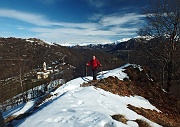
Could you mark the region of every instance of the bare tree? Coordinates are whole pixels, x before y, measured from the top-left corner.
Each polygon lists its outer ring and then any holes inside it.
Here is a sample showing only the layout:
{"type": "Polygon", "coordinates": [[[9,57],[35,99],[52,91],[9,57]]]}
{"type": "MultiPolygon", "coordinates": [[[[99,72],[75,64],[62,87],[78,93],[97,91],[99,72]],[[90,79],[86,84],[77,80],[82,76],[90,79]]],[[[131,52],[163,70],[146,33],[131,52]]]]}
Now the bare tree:
{"type": "Polygon", "coordinates": [[[142,36],[150,36],[156,38],[157,38],[156,42],[159,42],[161,49],[154,47],[151,46],[151,50],[148,49],[148,51],[158,62],[162,64],[163,76],[162,76],[163,78],[164,74],[166,68],[167,78],[167,85],[166,89],[168,93],[172,84],[172,79],[174,71],[175,59],[176,61],[175,55],[177,51],[177,47],[179,44],[180,23],[180,0],[154,0],[152,1],[151,1],[150,5],[145,12],[146,17],[147,25],[140,29],[139,28],[138,34],[142,36]]]}

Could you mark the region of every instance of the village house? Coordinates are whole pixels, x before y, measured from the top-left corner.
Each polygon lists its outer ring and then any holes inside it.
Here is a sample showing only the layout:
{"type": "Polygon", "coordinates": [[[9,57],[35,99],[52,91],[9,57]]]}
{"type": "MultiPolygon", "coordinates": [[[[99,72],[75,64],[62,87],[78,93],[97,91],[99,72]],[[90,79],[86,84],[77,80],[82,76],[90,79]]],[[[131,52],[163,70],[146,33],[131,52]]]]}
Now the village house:
{"type": "Polygon", "coordinates": [[[36,73],[37,79],[44,79],[48,78],[51,73],[53,73],[53,71],[52,67],[48,67],[48,69],[47,69],[45,61],[43,64],[43,68],[42,71],[39,71],[36,73]]]}

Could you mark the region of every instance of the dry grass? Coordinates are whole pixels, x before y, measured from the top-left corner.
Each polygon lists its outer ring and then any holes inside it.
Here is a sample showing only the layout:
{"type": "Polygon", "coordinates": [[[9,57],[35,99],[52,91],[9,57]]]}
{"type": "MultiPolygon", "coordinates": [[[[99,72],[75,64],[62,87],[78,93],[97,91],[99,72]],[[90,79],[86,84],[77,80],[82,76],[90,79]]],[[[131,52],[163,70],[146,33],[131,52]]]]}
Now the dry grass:
{"type": "MultiPolygon", "coordinates": [[[[129,104],[128,107],[130,109],[141,115],[154,122],[158,124],[163,126],[164,127],[179,127],[180,120],[180,116],[179,118],[176,114],[169,116],[171,115],[167,115],[167,114],[162,112],[158,112],[154,110],[147,109],[141,108],[136,107],[129,104]]],[[[136,121],[139,125],[139,121],[136,120],[136,121]]],[[[141,127],[145,127],[147,126],[143,126],[141,127]]],[[[149,127],[148,125],[147,127],[149,127]]]]}
{"type": "Polygon", "coordinates": [[[125,116],[120,114],[115,114],[117,115],[110,116],[115,120],[116,120],[125,124],[127,124],[127,120],[128,121],[125,116]]]}
{"type": "MultiPolygon", "coordinates": [[[[123,115],[121,114],[117,114],[110,116],[115,120],[121,122],[125,124],[127,124],[128,119],[123,115]]],[[[135,119],[137,120],[132,120],[138,123],[137,124],[140,126],[138,127],[153,127],[151,126],[144,120],[140,119],[135,119]]]]}
{"type": "Polygon", "coordinates": [[[153,127],[151,126],[144,120],[140,119],[139,119],[137,119],[134,121],[138,123],[139,127],[153,127]]]}

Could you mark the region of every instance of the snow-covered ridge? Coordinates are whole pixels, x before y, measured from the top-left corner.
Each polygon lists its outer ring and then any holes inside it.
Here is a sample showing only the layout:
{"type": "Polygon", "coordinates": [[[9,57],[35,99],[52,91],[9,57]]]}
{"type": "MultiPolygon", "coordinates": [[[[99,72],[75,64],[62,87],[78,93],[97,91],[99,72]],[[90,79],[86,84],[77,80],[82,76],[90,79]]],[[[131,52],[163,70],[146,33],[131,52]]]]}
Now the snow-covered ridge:
{"type": "MultiPolygon", "coordinates": [[[[116,95],[98,88],[92,86],[86,87],[80,87],[81,83],[88,82],[83,79],[84,78],[89,80],[93,80],[91,76],[81,77],[72,80],[63,85],[50,94],[54,95],[48,100],[42,104],[39,110],[35,113],[34,113],[24,120],[14,122],[14,126],[23,127],[47,127],[51,126],[56,127],[138,127],[138,124],[132,120],[141,119],[147,121],[151,126],[156,127],[161,127],[157,124],[136,113],[128,108],[127,107],[128,104],[138,107],[142,107],[146,109],[156,110],[159,111],[157,108],[150,104],[150,102],[144,98],[140,96],[131,96],[129,97],[116,95]],[[127,124],[115,121],[110,116],[115,114],[123,114],[128,120],[127,124]]],[[[123,66],[112,70],[100,72],[97,79],[102,79],[111,76],[115,76],[121,80],[129,77],[125,72],[124,74],[125,67],[132,66],[136,68],[142,69],[140,66],[132,64],[127,64],[123,66]]],[[[26,104],[11,111],[16,115],[25,112],[31,108],[32,108],[35,102],[31,101],[26,104]]],[[[7,112],[5,112],[3,116],[7,117],[7,112]]]]}
{"type": "MultiPolygon", "coordinates": [[[[77,45],[81,46],[94,45],[98,45],[113,44],[117,44],[123,42],[129,41],[131,39],[143,39],[147,40],[147,41],[152,39],[154,37],[146,36],[136,36],[138,37],[130,38],[124,38],[117,40],[113,42],[114,41],[99,42],[89,42],[81,43],[73,42],[75,43],[71,42],[72,43],[64,42],[57,42],[59,45],[69,47],[75,46],[77,45]]],[[[54,45],[54,43],[52,42],[50,42],[34,38],[29,38],[25,40],[28,42],[32,42],[30,43],[37,42],[42,45],[46,44],[50,45],[54,45]]]]}

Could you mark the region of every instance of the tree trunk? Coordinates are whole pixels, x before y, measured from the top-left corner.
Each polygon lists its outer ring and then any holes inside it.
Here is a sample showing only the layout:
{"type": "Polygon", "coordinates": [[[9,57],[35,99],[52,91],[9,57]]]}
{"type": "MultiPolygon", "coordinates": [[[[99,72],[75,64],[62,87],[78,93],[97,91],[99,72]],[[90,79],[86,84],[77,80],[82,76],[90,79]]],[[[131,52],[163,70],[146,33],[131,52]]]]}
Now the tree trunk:
{"type": "Polygon", "coordinates": [[[172,67],[173,69],[172,61],[169,61],[168,64],[168,69],[167,76],[168,74],[167,81],[167,86],[166,91],[169,92],[170,92],[170,90],[172,83],[172,75],[173,71],[172,67]]]}
{"type": "Polygon", "coordinates": [[[175,30],[174,30],[170,39],[171,46],[170,55],[168,56],[170,56],[168,64],[168,70],[167,75],[168,73],[167,82],[167,87],[166,91],[169,92],[170,92],[170,89],[172,85],[172,81],[173,71],[173,65],[174,67],[173,62],[174,58],[175,44],[174,39],[175,41],[175,37],[176,33],[175,35],[176,31],[176,24],[174,27],[175,30]]]}
{"type": "Polygon", "coordinates": [[[162,68],[162,72],[161,79],[162,85],[161,83],[163,89],[164,86],[164,82],[165,76],[165,70],[166,64],[164,64],[162,68]]]}

